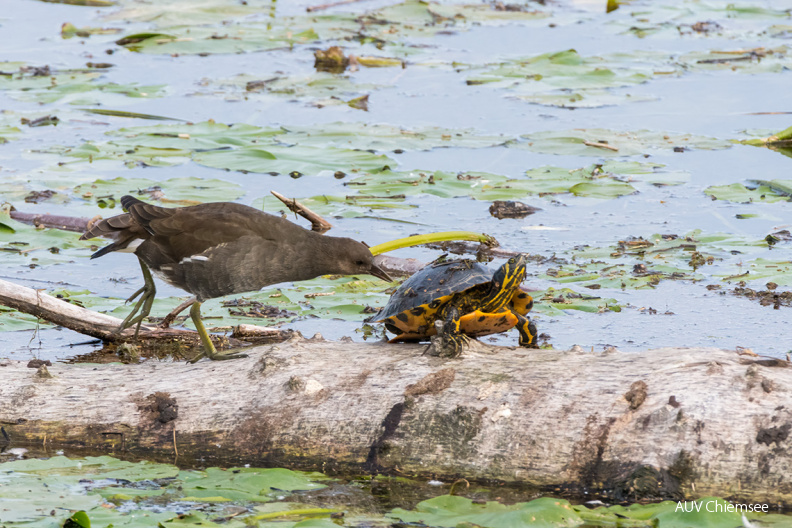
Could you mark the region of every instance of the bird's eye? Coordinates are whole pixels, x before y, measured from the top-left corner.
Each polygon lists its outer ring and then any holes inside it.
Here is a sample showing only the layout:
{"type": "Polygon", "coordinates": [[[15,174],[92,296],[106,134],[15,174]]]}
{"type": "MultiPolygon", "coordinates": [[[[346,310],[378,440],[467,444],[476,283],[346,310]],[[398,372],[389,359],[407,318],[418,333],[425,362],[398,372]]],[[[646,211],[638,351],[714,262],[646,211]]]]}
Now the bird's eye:
{"type": "Polygon", "coordinates": [[[354,263],[359,266],[364,266],[365,264],[365,262],[361,260],[359,260],[354,263]]]}

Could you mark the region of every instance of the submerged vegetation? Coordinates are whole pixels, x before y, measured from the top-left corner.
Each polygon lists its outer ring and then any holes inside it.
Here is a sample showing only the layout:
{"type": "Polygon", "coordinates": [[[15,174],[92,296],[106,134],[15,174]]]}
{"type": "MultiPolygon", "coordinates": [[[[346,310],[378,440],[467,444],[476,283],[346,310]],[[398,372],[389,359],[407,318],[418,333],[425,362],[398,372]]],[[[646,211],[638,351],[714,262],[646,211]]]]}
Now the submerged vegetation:
{"type": "Polygon", "coordinates": [[[563,499],[545,497],[523,502],[504,502],[487,498],[500,495],[505,491],[474,486],[466,491],[476,499],[455,495],[457,487],[437,482],[433,488],[405,478],[379,477],[348,480],[331,478],[320,473],[297,472],[284,469],[262,469],[242,467],[183,470],[171,464],[143,462],[133,463],[106,456],[79,458],[55,457],[4,462],[0,467],[0,517],[5,528],[28,527],[144,527],[311,528],[416,526],[430,528],[518,528],[535,525],[550,528],[602,527],[665,528],[705,526],[713,528],[732,528],[754,522],[768,528],[792,527],[790,517],[774,513],[768,506],[736,504],[710,497],[688,502],[667,501],[656,504],[604,507],[597,500],[580,506],[563,499]],[[377,488],[387,489],[394,497],[379,504],[362,500],[363,494],[377,488]],[[411,502],[427,496],[412,508],[394,507],[392,503],[411,502]]]}

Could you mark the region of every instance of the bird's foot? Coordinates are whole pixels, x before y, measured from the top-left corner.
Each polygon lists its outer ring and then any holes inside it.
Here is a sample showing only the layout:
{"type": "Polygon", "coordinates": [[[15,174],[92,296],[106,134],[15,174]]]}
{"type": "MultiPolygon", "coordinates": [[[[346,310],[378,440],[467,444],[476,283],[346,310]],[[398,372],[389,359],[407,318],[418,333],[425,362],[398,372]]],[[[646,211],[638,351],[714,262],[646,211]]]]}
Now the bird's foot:
{"type": "Polygon", "coordinates": [[[210,352],[204,350],[195,357],[187,361],[192,364],[197,362],[201,359],[205,357],[211,360],[217,361],[220,360],[229,360],[234,359],[245,358],[249,356],[243,353],[223,354],[216,351],[210,352]]]}
{"type": "Polygon", "coordinates": [[[248,357],[248,355],[239,353],[235,354],[222,354],[218,353],[202,321],[200,313],[201,303],[196,300],[192,305],[190,312],[191,318],[195,326],[204,348],[202,352],[188,362],[195,363],[204,357],[214,360],[227,360],[248,357]]]}
{"type": "Polygon", "coordinates": [[[126,329],[136,325],[134,338],[137,339],[142,322],[150,313],[156,293],[156,289],[153,282],[149,285],[145,285],[126,301],[127,303],[132,301],[140,295],[140,298],[131,311],[123,321],[115,333],[119,334],[126,329]]]}
{"type": "Polygon", "coordinates": [[[131,302],[140,297],[132,310],[123,321],[115,333],[119,334],[129,327],[136,325],[134,338],[137,339],[142,322],[149,315],[156,293],[156,288],[149,270],[143,261],[139,261],[144,279],[144,285],[125,301],[127,303],[131,302]]]}

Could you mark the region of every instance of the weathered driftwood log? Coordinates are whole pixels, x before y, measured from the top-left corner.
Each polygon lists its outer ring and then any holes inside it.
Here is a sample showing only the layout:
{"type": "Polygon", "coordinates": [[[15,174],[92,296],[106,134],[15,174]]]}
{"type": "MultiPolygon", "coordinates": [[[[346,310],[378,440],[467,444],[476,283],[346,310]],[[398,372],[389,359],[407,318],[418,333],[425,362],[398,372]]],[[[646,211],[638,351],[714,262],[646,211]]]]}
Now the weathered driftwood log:
{"type": "MultiPolygon", "coordinates": [[[[117,343],[135,341],[142,345],[151,346],[155,343],[163,341],[179,341],[188,344],[200,345],[200,339],[195,331],[187,329],[158,326],[142,325],[136,340],[134,327],[127,328],[122,332],[117,332],[122,320],[112,316],[92,311],[47,294],[42,291],[29,288],[0,279],[0,305],[4,305],[40,318],[46,321],[107,342],[117,343]]],[[[291,336],[292,331],[249,325],[241,325],[226,329],[231,331],[231,340],[226,340],[219,336],[213,336],[217,346],[226,346],[229,341],[232,346],[239,346],[244,343],[235,339],[258,341],[264,340],[281,341],[291,336]]]]}
{"type": "Polygon", "coordinates": [[[543,486],[567,485],[609,490],[617,496],[634,499],[643,496],[688,497],[712,494],[744,500],[792,503],[792,370],[786,361],[753,357],[716,349],[661,349],[640,353],[528,350],[474,344],[459,360],[446,360],[422,355],[423,346],[337,342],[296,338],[279,344],[248,349],[249,358],[192,365],[151,361],[136,365],[54,364],[47,373],[16,361],[0,362],[0,440],[16,445],[84,446],[147,456],[218,457],[229,462],[309,467],[326,471],[390,471],[401,474],[517,481],[543,486]]]}

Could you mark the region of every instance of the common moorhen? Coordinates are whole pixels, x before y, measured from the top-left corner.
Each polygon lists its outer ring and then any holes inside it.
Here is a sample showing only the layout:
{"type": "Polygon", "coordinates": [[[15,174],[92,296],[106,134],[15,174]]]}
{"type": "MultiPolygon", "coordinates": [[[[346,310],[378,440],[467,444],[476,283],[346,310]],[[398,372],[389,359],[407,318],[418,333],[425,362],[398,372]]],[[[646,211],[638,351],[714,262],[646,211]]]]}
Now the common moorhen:
{"type": "Polygon", "coordinates": [[[92,259],[114,251],[134,252],[138,257],[146,284],[127,301],[141,297],[118,331],[142,322],[149,313],[156,291],[149,269],[167,282],[194,295],[197,299],[191,308],[190,314],[204,346],[204,351],[195,361],[204,355],[214,360],[245,357],[245,354],[219,354],[212,343],[201,320],[200,305],[208,299],[257,290],[272,284],[310,279],[324,274],[369,274],[387,281],[392,279],[374,263],[372,254],[366,245],[352,239],[326,236],[305,229],[287,220],[244,205],[229,202],[209,203],[185,207],[167,208],[146,203],[126,194],[120,200],[127,213],[101,220],[92,226],[81,236],[81,240],[102,236],[114,237],[115,241],[94,253],[92,259]]]}

